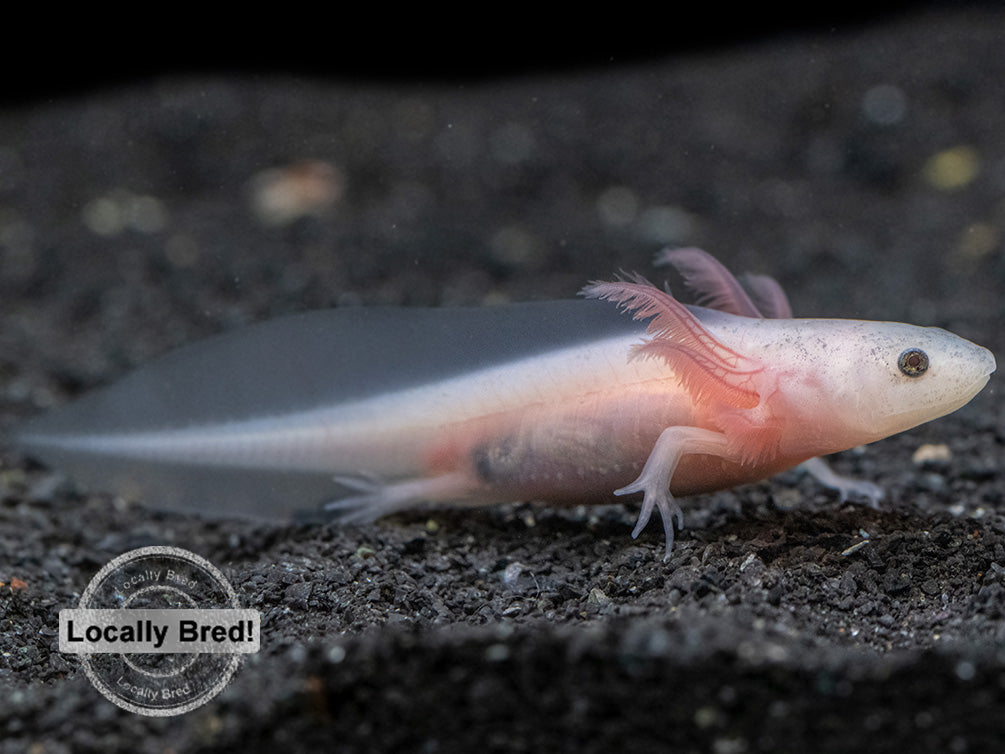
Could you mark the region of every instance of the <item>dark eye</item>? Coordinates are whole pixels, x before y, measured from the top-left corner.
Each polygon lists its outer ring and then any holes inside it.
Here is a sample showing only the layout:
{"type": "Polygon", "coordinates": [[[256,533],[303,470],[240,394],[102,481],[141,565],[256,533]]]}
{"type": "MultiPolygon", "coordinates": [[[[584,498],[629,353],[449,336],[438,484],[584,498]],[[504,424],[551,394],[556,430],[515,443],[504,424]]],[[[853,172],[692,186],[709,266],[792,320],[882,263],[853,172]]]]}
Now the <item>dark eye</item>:
{"type": "Polygon", "coordinates": [[[929,366],[929,359],[926,353],[919,349],[913,348],[904,351],[898,358],[898,365],[901,372],[908,377],[918,377],[924,374],[927,370],[929,366]]]}

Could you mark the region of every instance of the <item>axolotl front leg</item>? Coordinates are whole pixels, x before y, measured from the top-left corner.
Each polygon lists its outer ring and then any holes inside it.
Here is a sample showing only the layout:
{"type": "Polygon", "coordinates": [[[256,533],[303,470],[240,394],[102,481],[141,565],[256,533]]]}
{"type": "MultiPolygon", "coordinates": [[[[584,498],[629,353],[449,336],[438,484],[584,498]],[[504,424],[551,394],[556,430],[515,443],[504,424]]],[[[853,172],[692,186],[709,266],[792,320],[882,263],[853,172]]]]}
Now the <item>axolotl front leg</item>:
{"type": "Polygon", "coordinates": [[[823,458],[815,457],[801,463],[799,468],[813,476],[821,485],[838,492],[840,502],[857,498],[866,500],[873,509],[879,509],[879,502],[883,496],[883,489],[877,485],[866,480],[861,480],[840,475],[833,471],[823,458]]]}
{"type": "Polygon", "coordinates": [[[659,435],[636,481],[615,491],[619,495],[643,492],[642,509],[632,537],[636,537],[646,526],[655,508],[663,517],[667,558],[674,542],[674,524],[681,528],[683,515],[670,490],[683,457],[692,455],[706,457],[691,463],[683,488],[703,487],[709,489],[728,484],[725,468],[744,469],[737,477],[754,479],[777,464],[782,425],[773,412],[772,399],[780,392],[777,375],[755,359],[743,355],[714,338],[693,313],[668,294],[637,278],[633,281],[593,284],[583,291],[587,296],[611,300],[634,313],[635,319],[651,319],[647,330],[651,338],[632,347],[632,359],[651,358],[666,364],[669,382],[687,395],[697,425],[667,426],[659,435]]]}
{"type": "Polygon", "coordinates": [[[654,509],[660,511],[664,528],[666,548],[665,559],[670,557],[675,537],[674,524],[678,529],[683,527],[683,516],[681,508],[670,492],[670,483],[683,456],[688,453],[729,458],[729,442],[724,434],[697,427],[669,427],[661,433],[638,478],[630,484],[615,491],[618,496],[642,492],[644,496],[640,513],[631,536],[636,539],[647,525],[654,509]]]}
{"type": "MultiPolygon", "coordinates": [[[[646,527],[654,510],[660,511],[664,528],[666,548],[665,559],[670,557],[675,538],[675,528],[683,529],[683,512],[670,491],[675,473],[682,459],[689,454],[717,457],[727,462],[742,464],[742,460],[731,449],[731,443],[725,434],[697,427],[669,427],[662,432],[637,479],[613,493],[620,496],[643,492],[642,508],[631,536],[636,539],[646,527]]],[[[847,499],[864,498],[874,509],[884,493],[879,486],[867,481],[841,476],[832,471],[822,458],[816,457],[802,463],[801,468],[827,487],[838,491],[842,503],[847,499]]]]}

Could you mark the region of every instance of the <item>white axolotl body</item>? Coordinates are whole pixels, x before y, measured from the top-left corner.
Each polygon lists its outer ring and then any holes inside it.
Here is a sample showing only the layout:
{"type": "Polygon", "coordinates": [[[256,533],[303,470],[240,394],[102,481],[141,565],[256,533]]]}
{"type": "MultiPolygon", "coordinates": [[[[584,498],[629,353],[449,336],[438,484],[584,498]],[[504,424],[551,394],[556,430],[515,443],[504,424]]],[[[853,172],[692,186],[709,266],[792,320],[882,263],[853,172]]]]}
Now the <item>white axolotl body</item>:
{"type": "MultiPolygon", "coordinates": [[[[298,509],[339,509],[353,519],[371,519],[421,503],[485,504],[530,499],[577,503],[610,500],[613,494],[644,493],[636,536],[656,508],[663,516],[668,554],[681,513],[673,497],[753,482],[814,458],[886,437],[955,410],[978,393],[996,367],[991,352],[945,331],[887,322],[791,318],[784,295],[771,278],[747,278],[751,297],[728,272],[704,252],[688,248],[663,254],[714,308],[688,307],[642,280],[592,284],[585,294],[617,303],[577,300],[473,309],[350,309],[291,316],[181,349],[107,388],[30,423],[16,438],[20,448],[90,484],[164,507],[269,517],[288,516],[298,509]]],[[[829,486],[876,501],[881,493],[875,485],[836,477],[817,459],[807,467],[829,486]]]]}

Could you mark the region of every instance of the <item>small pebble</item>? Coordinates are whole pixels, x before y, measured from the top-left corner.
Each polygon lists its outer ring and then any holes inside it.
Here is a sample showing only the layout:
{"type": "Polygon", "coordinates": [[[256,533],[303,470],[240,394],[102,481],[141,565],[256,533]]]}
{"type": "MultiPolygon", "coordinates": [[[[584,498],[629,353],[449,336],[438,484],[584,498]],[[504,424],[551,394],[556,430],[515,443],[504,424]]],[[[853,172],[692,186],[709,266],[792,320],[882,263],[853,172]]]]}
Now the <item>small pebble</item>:
{"type": "Polygon", "coordinates": [[[947,444],[922,444],[914,453],[912,457],[912,462],[916,465],[921,465],[927,463],[949,463],[952,459],[952,453],[947,444]]]}

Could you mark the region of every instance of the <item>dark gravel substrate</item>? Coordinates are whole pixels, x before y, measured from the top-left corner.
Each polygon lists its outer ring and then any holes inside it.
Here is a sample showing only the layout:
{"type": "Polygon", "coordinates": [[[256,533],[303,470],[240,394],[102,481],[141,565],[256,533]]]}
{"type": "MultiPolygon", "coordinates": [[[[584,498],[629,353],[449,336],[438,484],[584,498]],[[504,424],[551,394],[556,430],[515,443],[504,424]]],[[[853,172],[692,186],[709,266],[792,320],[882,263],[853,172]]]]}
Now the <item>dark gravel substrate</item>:
{"type": "MultiPolygon", "coordinates": [[[[556,509],[526,503],[479,511],[446,510],[402,515],[365,527],[270,525],[170,515],[74,489],[0,444],[0,752],[268,750],[281,751],[680,751],[993,751],[1005,735],[1005,479],[1000,475],[1002,419],[994,380],[972,404],[950,417],[835,459],[837,469],[881,483],[888,493],[881,511],[843,503],[798,474],[687,501],[687,527],[666,565],[657,526],[631,541],[635,510],[620,506],[556,509]],[[263,612],[263,643],[217,700],[182,717],[150,720],[119,710],[100,696],[56,642],[57,611],[74,606],[91,576],[116,554],[150,543],[185,546],[222,567],[247,606],[263,612]],[[943,446],[941,460],[914,462],[924,444],[943,446]]],[[[651,273],[651,255],[667,243],[702,245],[734,269],[771,273],[785,285],[799,315],[888,319],[943,326],[1001,353],[1005,275],[1005,14],[989,7],[909,15],[843,34],[814,32],[635,65],[437,87],[279,78],[161,80],[49,103],[24,103],[0,115],[0,429],[92,388],[178,344],[290,311],[349,304],[443,305],[572,296],[585,281],[626,269],[651,273]],[[268,187],[299,197],[285,215],[268,187]]]]}

